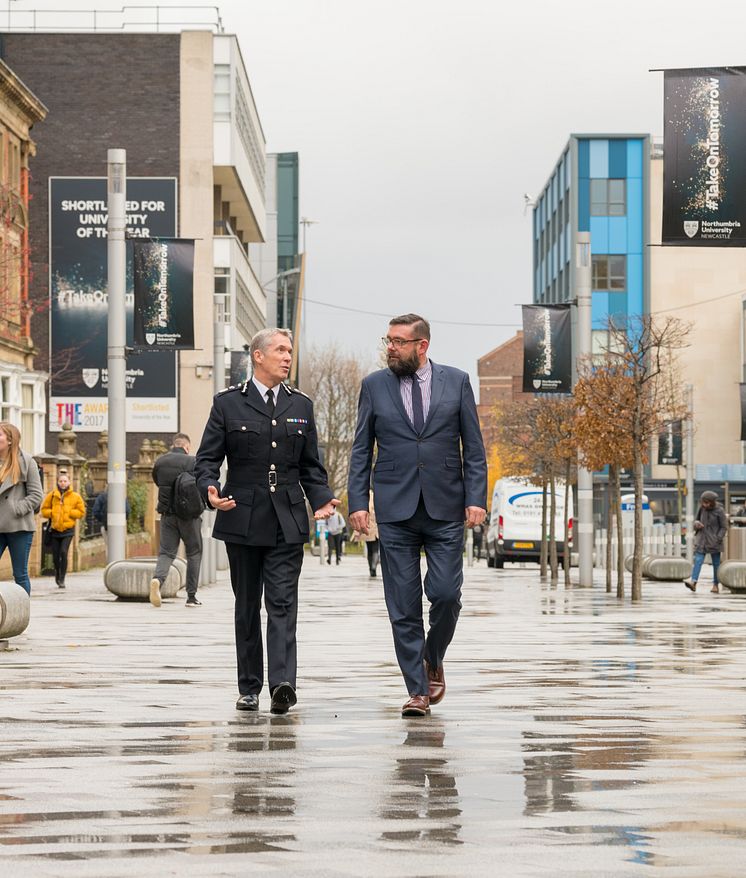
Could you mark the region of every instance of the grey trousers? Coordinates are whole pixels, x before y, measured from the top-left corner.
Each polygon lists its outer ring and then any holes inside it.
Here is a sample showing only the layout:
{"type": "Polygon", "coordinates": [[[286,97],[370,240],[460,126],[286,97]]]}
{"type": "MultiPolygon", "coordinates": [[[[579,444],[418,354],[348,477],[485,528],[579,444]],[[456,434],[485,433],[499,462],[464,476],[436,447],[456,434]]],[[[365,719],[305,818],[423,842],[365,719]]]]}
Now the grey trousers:
{"type": "Polygon", "coordinates": [[[187,581],[186,586],[188,597],[196,594],[199,582],[199,575],[202,553],[201,518],[186,520],[171,514],[165,514],[161,516],[159,553],[154,576],[163,584],[178,550],[180,540],[184,542],[187,562],[187,581]]]}

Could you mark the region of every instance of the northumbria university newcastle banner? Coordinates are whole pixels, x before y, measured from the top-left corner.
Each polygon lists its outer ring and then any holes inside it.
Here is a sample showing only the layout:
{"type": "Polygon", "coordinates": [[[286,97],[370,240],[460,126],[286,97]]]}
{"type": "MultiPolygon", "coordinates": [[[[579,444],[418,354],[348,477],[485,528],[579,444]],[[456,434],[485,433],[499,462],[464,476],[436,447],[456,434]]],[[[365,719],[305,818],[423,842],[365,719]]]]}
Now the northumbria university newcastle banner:
{"type": "Polygon", "coordinates": [[[524,338],[523,392],[562,393],[570,393],[572,389],[572,363],[570,305],[552,305],[548,306],[522,305],[524,338]]]}
{"type": "Polygon", "coordinates": [[[702,246],[746,246],[746,67],[729,67],[665,71],[664,77],[664,179],[662,243],[671,245],[702,246]]]}
{"type": "MultiPolygon", "coordinates": [[[[50,250],[50,430],[59,431],[65,422],[71,423],[76,432],[97,432],[108,428],[107,373],[107,178],[87,178],[51,177],[49,183],[50,250]]],[[[126,367],[126,430],[136,432],[172,432],[178,429],[176,359],[175,350],[128,353],[126,367]]],[[[129,178],[127,182],[127,233],[134,238],[168,237],[176,234],[176,178],[129,178]]],[[[128,260],[126,297],[127,344],[132,346],[134,317],[131,260],[128,260]]]]}
{"type": "Polygon", "coordinates": [[[194,349],[193,288],[194,240],[180,239],[152,239],[133,241],[134,303],[134,346],[152,350],[167,349],[194,349]]]}
{"type": "Polygon", "coordinates": [[[664,431],[659,434],[658,443],[658,464],[663,465],[681,465],[683,461],[682,452],[682,420],[668,422],[664,431]]]}

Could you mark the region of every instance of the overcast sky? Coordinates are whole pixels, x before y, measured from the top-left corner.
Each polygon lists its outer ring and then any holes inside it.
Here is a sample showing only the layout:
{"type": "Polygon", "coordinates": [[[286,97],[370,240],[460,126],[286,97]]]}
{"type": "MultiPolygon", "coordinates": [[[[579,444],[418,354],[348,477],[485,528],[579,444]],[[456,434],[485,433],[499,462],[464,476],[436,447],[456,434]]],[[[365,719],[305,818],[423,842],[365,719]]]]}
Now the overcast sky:
{"type": "MultiPolygon", "coordinates": [[[[307,339],[322,344],[330,341],[374,359],[377,339],[385,333],[388,315],[415,310],[432,320],[432,359],[468,370],[476,386],[476,359],[510,337],[519,326],[519,303],[531,301],[531,216],[524,212],[524,195],[540,192],[571,132],[662,133],[662,75],[648,68],[746,64],[746,5],[732,0],[714,4],[684,0],[605,2],[532,0],[500,5],[495,0],[218,0],[226,32],[237,33],[270,151],[299,151],[301,166],[301,214],[318,222],[308,231],[307,339]]],[[[13,9],[81,7],[66,0],[19,1],[13,9]]],[[[123,4],[99,2],[99,9],[123,4]]]]}

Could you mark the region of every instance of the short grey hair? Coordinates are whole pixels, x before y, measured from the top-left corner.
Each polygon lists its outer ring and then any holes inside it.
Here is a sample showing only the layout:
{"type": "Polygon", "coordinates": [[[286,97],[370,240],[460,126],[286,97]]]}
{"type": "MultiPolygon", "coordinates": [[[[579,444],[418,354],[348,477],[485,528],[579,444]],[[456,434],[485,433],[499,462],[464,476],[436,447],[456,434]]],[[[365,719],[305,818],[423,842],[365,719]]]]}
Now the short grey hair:
{"type": "Polygon", "coordinates": [[[253,367],[254,359],[254,353],[257,351],[265,352],[272,338],[278,334],[285,336],[292,344],[292,331],[283,328],[274,327],[261,330],[255,334],[251,340],[250,347],[250,358],[253,367]]]}

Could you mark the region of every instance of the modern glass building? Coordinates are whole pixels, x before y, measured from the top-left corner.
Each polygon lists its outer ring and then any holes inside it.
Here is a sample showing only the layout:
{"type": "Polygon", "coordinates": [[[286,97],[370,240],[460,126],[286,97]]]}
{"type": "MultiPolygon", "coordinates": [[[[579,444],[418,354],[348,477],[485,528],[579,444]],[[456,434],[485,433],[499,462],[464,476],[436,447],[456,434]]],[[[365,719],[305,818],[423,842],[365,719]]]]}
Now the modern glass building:
{"type": "Polygon", "coordinates": [[[609,318],[642,315],[649,311],[649,274],[646,244],[649,240],[648,219],[648,176],[650,143],[648,135],[573,134],[535,204],[533,217],[534,269],[534,302],[538,304],[568,303],[575,300],[575,253],[578,232],[590,232],[593,274],[592,289],[593,344],[596,351],[605,346],[609,318]]]}

